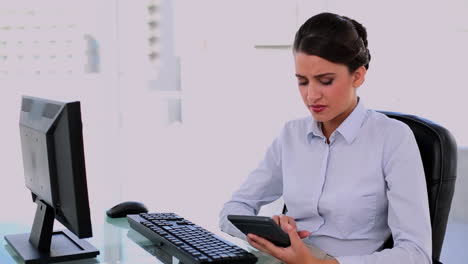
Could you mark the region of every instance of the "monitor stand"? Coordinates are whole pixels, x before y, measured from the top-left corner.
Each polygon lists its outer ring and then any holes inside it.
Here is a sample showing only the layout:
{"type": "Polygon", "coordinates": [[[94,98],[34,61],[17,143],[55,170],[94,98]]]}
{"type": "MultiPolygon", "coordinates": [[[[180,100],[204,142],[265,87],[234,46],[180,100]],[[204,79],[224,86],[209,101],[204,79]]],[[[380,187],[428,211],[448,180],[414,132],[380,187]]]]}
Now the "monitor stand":
{"type": "Polygon", "coordinates": [[[42,202],[36,199],[36,203],[38,204],[31,233],[12,235],[5,236],[5,239],[12,248],[25,264],[35,264],[52,263],[73,260],[92,258],[96,257],[100,253],[97,249],[89,243],[83,239],[80,239],[69,230],[65,230],[53,232],[53,227],[55,216],[53,208],[42,202]]]}

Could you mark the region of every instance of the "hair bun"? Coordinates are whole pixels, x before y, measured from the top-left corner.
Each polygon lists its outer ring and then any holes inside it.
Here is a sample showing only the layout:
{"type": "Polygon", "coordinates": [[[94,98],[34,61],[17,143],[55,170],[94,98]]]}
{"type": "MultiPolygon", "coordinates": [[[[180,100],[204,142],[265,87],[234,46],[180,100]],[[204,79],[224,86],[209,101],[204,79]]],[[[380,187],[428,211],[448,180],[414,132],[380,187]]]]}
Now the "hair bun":
{"type": "Polygon", "coordinates": [[[367,34],[367,32],[364,26],[355,20],[353,19],[347,18],[351,21],[355,28],[358,35],[363,41],[366,48],[368,47],[367,34]]]}
{"type": "Polygon", "coordinates": [[[360,23],[353,19],[346,17],[345,18],[352,22],[353,25],[358,35],[362,40],[364,44],[367,55],[367,59],[366,68],[368,68],[369,63],[371,59],[371,57],[370,52],[368,48],[367,31],[365,27],[360,23]]]}

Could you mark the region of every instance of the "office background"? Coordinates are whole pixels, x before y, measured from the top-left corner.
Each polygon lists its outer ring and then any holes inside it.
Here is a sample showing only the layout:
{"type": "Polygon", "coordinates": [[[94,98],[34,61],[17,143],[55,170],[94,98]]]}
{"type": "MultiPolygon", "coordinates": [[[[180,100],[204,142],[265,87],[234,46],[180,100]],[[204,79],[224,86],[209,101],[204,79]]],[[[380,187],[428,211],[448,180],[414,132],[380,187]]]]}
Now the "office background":
{"type": "MultiPolygon", "coordinates": [[[[468,186],[468,149],[468,126],[465,120],[468,48],[468,4],[467,0],[433,1],[360,1],[292,0],[275,1],[259,0],[224,1],[214,0],[157,0],[127,1],[123,0],[79,1],[1,1],[0,18],[0,112],[1,122],[0,153],[2,173],[0,188],[3,216],[31,225],[35,209],[23,180],[18,125],[20,96],[24,94],[59,100],[80,100],[82,104],[85,150],[90,201],[93,219],[103,219],[105,209],[123,200],[143,201],[152,211],[174,211],[208,228],[216,229],[218,213],[223,203],[257,164],[285,121],[308,115],[298,93],[290,47],[295,31],[307,18],[319,12],[328,11],[346,15],[366,25],[372,59],[366,81],[358,92],[367,107],[415,114],[442,124],[453,133],[460,148],[458,180],[442,260],[448,263],[459,263],[468,256],[461,245],[468,241],[468,195],[463,192],[468,186]]],[[[261,211],[265,216],[280,212],[283,204],[279,201],[261,211]]]]}

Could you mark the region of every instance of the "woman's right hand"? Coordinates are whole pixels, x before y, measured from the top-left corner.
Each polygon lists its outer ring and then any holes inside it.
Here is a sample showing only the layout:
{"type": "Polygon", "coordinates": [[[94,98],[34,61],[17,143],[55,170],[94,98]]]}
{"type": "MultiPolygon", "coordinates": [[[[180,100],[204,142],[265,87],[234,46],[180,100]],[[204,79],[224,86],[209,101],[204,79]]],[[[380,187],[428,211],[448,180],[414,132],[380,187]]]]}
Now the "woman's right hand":
{"type": "Polygon", "coordinates": [[[284,215],[275,215],[274,214],[273,219],[285,232],[288,232],[286,226],[287,228],[288,224],[295,230],[296,230],[300,238],[303,239],[309,236],[310,236],[311,232],[305,230],[301,231],[297,231],[297,225],[294,219],[288,216],[284,215]]]}

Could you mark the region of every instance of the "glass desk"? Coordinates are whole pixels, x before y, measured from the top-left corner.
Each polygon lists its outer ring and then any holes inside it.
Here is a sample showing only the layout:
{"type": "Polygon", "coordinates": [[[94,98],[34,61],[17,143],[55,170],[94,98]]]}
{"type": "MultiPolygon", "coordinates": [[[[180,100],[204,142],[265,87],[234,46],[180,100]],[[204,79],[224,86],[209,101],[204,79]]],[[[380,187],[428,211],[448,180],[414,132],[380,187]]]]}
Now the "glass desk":
{"type": "MultiPolygon", "coordinates": [[[[86,239],[101,252],[97,257],[98,258],[76,261],[61,262],[68,264],[84,264],[103,263],[112,264],[116,263],[129,264],[161,263],[168,264],[182,264],[176,258],[155,246],[146,238],[130,228],[126,218],[112,219],[106,217],[103,222],[93,225],[93,238],[86,239]]],[[[4,236],[10,234],[17,234],[30,232],[30,226],[23,224],[13,222],[1,221],[0,224],[0,263],[4,264],[17,263],[23,263],[6,242],[4,236]]],[[[247,242],[222,234],[216,230],[209,230],[222,237],[255,254],[259,260],[257,263],[267,264],[275,260],[274,258],[256,250],[249,246],[247,242]]]]}

